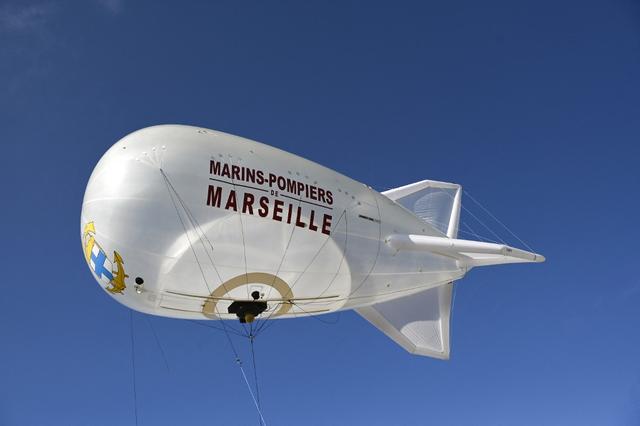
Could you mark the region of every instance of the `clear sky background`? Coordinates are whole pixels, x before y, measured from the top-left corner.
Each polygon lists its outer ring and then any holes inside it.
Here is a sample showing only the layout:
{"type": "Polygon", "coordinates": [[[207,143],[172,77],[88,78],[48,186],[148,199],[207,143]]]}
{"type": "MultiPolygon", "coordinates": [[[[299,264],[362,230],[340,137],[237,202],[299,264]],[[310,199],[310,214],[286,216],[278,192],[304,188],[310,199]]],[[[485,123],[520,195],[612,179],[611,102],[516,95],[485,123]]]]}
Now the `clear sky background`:
{"type": "MultiPolygon", "coordinates": [[[[134,425],[129,311],[102,291],[93,279],[82,257],[79,218],[84,188],[94,166],[108,147],[132,130],[160,123],[194,124],[244,136],[299,154],[382,190],[429,178],[459,183],[548,260],[543,264],[479,268],[457,284],[452,326],[452,359],[447,362],[411,356],[352,311],[313,319],[279,321],[255,342],[264,415],[269,425],[640,425],[640,281],[638,274],[640,87],[640,3],[631,0],[431,1],[411,2],[213,1],[1,1],[0,7],[0,173],[2,230],[0,296],[0,425],[134,425]]],[[[223,334],[192,323],[135,314],[138,410],[140,425],[257,424],[257,416],[223,334]],[[148,323],[152,325],[166,354],[167,367],[148,323]]],[[[247,364],[245,342],[237,341],[247,364]]]]}

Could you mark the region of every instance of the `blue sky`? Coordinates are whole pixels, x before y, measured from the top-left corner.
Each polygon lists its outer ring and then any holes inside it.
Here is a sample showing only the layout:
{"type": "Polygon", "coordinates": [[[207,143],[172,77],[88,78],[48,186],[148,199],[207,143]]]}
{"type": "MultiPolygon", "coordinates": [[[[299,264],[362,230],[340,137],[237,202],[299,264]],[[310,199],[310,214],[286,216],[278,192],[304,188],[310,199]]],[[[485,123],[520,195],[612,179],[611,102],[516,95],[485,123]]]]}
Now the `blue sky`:
{"type": "MultiPolygon", "coordinates": [[[[543,264],[476,269],[457,285],[452,327],[452,359],[447,362],[410,356],[353,312],[323,317],[331,325],[312,319],[277,322],[256,342],[264,415],[269,425],[332,424],[405,425],[640,425],[640,280],[637,275],[640,106],[640,7],[637,2],[618,0],[399,2],[238,2],[62,1],[7,1],[0,3],[0,185],[3,193],[0,298],[0,425],[97,425],[134,424],[128,311],[105,294],[92,279],[81,254],[79,215],[85,185],[94,165],[109,146],[134,129],[161,123],[194,124],[252,138],[312,159],[381,190],[428,178],[460,183],[548,261],[543,264]]],[[[191,323],[134,315],[139,425],[257,424],[257,417],[223,334],[191,323]],[[148,323],[152,324],[166,355],[167,369],[148,323]]]]}

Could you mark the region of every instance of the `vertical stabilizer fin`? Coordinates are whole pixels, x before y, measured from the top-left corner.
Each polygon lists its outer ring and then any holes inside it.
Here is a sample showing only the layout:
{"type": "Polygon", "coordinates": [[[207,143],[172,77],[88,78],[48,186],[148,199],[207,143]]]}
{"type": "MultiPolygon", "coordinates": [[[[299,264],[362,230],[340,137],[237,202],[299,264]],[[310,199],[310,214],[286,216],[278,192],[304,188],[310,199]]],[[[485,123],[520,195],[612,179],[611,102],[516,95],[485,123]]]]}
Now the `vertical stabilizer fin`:
{"type": "Polygon", "coordinates": [[[449,329],[453,282],[415,294],[394,300],[356,309],[358,313],[409,352],[413,354],[448,360],[450,354],[449,329]]]}
{"type": "Polygon", "coordinates": [[[383,192],[381,193],[409,210],[446,236],[453,239],[457,237],[460,213],[462,189],[460,185],[451,183],[428,180],[418,182],[383,192]]]}

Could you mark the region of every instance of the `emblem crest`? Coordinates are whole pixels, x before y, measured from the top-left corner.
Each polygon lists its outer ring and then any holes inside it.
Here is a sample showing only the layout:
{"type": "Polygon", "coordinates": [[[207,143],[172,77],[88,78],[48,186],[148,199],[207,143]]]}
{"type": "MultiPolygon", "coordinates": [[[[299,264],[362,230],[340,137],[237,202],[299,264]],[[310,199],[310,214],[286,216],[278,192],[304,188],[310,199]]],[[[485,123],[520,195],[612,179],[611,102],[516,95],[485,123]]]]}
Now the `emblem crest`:
{"type": "Polygon", "coordinates": [[[125,273],[124,266],[124,261],[118,252],[114,251],[112,260],[108,258],[105,252],[95,239],[95,227],[94,222],[90,222],[85,225],[83,235],[83,240],[85,259],[90,268],[97,278],[100,281],[106,285],[106,290],[113,294],[122,294],[126,288],[125,279],[129,276],[125,273]]]}

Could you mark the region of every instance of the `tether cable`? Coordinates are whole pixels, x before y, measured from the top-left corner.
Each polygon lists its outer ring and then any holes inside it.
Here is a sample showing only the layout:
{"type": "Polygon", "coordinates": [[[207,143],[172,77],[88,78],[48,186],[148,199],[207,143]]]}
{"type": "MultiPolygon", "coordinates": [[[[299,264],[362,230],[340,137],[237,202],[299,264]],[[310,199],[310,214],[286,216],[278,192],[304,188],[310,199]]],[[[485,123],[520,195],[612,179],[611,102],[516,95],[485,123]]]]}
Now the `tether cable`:
{"type": "MultiPolygon", "coordinates": [[[[176,190],[170,182],[162,168],[160,171],[163,177],[169,193],[170,197],[183,228],[189,244],[207,289],[211,293],[205,274],[192,242],[188,234],[188,230],[184,222],[177,206],[171,192],[172,189],[180,201],[184,210],[187,212],[188,220],[192,220],[189,212],[176,190]]],[[[234,356],[235,362],[239,366],[242,376],[253,401],[260,418],[262,425],[266,426],[266,422],[247,377],[241,360],[232,340],[226,325],[216,308],[216,316],[221,325],[234,356]]],[[[213,265],[216,272],[220,278],[217,268],[213,265]]],[[[136,409],[136,426],[137,424],[137,407],[136,409]]],[[[213,262],[207,252],[207,257],[213,262]]],[[[199,238],[201,242],[203,238],[199,238]]],[[[205,233],[201,231],[203,235],[205,233]]],[[[192,221],[192,226],[194,225],[192,221]]]]}
{"type": "Polygon", "coordinates": [[[134,405],[135,424],[138,425],[137,395],[136,382],[136,375],[135,352],[134,332],[133,323],[133,311],[134,310],[130,309],[130,326],[131,348],[132,376],[133,387],[134,405]]]}
{"type": "MultiPolygon", "coordinates": [[[[254,382],[256,393],[256,398],[259,411],[261,410],[260,394],[259,390],[258,377],[256,363],[256,358],[255,354],[254,345],[255,336],[252,332],[249,338],[251,351],[253,371],[254,375],[254,382]]],[[[260,414],[259,422],[261,426],[263,425],[263,420],[260,414]]]]}
{"type": "Polygon", "coordinates": [[[170,372],[169,364],[168,363],[165,352],[161,344],[157,334],[151,322],[147,316],[144,317],[151,330],[161,354],[163,360],[168,373],[170,372]]]}

